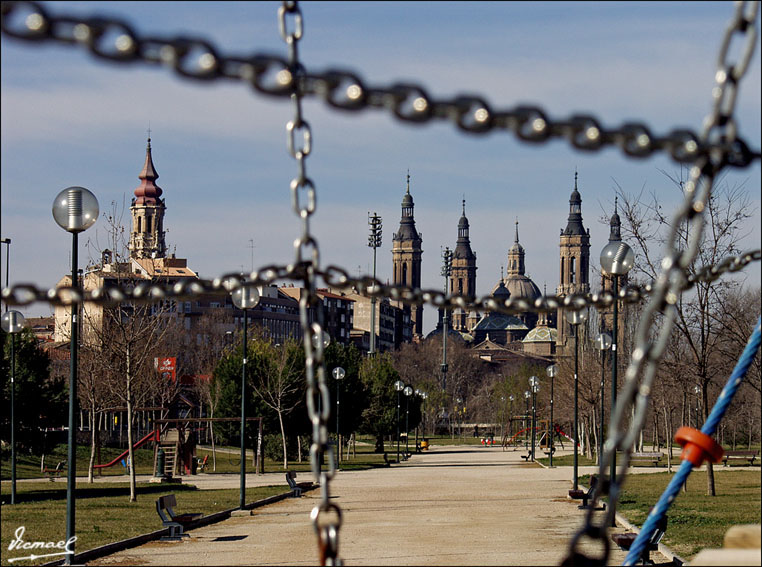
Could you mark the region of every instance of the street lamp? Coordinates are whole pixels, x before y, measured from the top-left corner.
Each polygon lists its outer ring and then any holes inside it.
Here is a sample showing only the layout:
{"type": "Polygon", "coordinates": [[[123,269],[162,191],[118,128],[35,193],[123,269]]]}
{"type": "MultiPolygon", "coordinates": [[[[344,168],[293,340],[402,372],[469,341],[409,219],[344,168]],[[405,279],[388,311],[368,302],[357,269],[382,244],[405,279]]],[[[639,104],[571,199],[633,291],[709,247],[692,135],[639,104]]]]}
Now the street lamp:
{"type": "Polygon", "coordinates": [[[77,276],[78,266],[78,234],[86,230],[96,222],[99,212],[98,199],[87,189],[75,185],[65,189],[58,194],[53,202],[52,211],[55,222],[72,235],[72,260],[71,287],[75,291],[71,305],[70,361],[67,475],[66,541],[71,543],[70,554],[65,555],[65,564],[71,565],[75,543],[75,494],[76,472],[76,417],[77,391],[78,313],[80,302],[80,284],[77,276]]]}
{"type": "Polygon", "coordinates": [[[553,444],[555,431],[554,430],[554,416],[553,412],[554,406],[554,380],[557,370],[556,365],[551,365],[546,368],[547,375],[551,378],[550,414],[550,440],[549,444],[550,458],[550,462],[549,466],[553,468],[553,444]]]}
{"type": "Polygon", "coordinates": [[[587,319],[587,313],[581,311],[567,311],[565,315],[568,322],[574,327],[575,347],[574,384],[574,425],[573,429],[574,443],[573,489],[578,491],[578,397],[578,341],[579,331],[578,326],[587,319]]]}
{"type": "MultiPolygon", "coordinates": [[[[613,417],[616,400],[617,386],[617,353],[618,331],[618,314],[619,276],[628,274],[634,263],[634,253],[629,245],[619,240],[610,240],[606,246],[601,250],[600,261],[601,269],[613,277],[613,293],[614,297],[613,306],[612,341],[611,349],[612,353],[611,415],[613,417]]],[[[615,486],[616,474],[616,451],[612,451],[610,467],[610,480],[611,486],[615,486]]]]}
{"type": "Polygon", "coordinates": [[[424,391],[420,391],[420,395],[423,401],[422,418],[422,436],[425,441],[425,436],[426,430],[425,432],[426,418],[426,401],[428,397],[428,393],[424,391]]]}
{"type": "Polygon", "coordinates": [[[539,379],[535,376],[531,376],[529,380],[530,387],[532,392],[532,434],[531,457],[532,461],[535,461],[535,444],[536,422],[536,395],[539,391],[539,379]]]}
{"type": "Polygon", "coordinates": [[[513,435],[513,428],[512,424],[513,420],[513,409],[512,411],[513,403],[514,399],[515,399],[513,394],[512,393],[509,397],[510,406],[509,413],[509,434],[511,438],[513,435]]]}
{"type": "MultiPolygon", "coordinates": [[[[531,394],[527,389],[524,393],[525,401],[524,428],[526,429],[527,425],[527,421],[529,417],[529,399],[531,396],[531,394]]],[[[527,439],[525,436],[525,447],[527,447],[526,439],[527,439]]]]}
{"type": "Polygon", "coordinates": [[[255,307],[259,300],[259,294],[256,287],[244,285],[235,289],[232,293],[232,300],[235,306],[243,311],[243,334],[242,338],[243,342],[241,389],[241,412],[240,435],[240,483],[239,508],[243,510],[245,503],[245,481],[246,475],[245,466],[246,462],[245,453],[245,425],[246,413],[245,409],[246,393],[247,344],[247,334],[248,320],[247,315],[248,309],[255,307]]]}
{"type": "Polygon", "coordinates": [[[394,387],[397,393],[397,458],[396,462],[399,463],[400,461],[400,394],[405,387],[405,384],[401,380],[397,380],[394,384],[394,387]]]}
{"type": "MultiPolygon", "coordinates": [[[[446,393],[448,367],[447,360],[447,340],[449,319],[448,310],[443,307],[442,318],[443,352],[443,358],[441,366],[442,380],[442,391],[446,393]]],[[[448,247],[446,247],[442,253],[443,264],[441,270],[441,274],[444,278],[444,290],[445,296],[448,292],[450,275],[451,277],[453,253],[448,247]]]]}
{"type": "Polygon", "coordinates": [[[22,331],[25,320],[23,315],[19,312],[14,310],[10,310],[5,312],[2,316],[1,324],[3,331],[10,334],[11,342],[11,370],[10,374],[11,428],[11,505],[15,504],[16,496],[16,472],[15,417],[15,336],[22,331]]]}
{"type": "Polygon", "coordinates": [[[603,433],[605,406],[604,404],[605,392],[604,386],[605,380],[605,352],[610,348],[612,343],[611,336],[606,333],[601,333],[595,340],[596,347],[601,351],[601,365],[602,369],[601,374],[601,387],[600,385],[601,399],[600,419],[599,436],[598,462],[601,462],[603,451],[603,433]]]}
{"type": "MultiPolygon", "coordinates": [[[[5,287],[8,288],[9,286],[9,255],[11,240],[10,238],[5,238],[0,240],[0,243],[7,245],[6,258],[6,270],[5,287]]],[[[5,311],[8,312],[8,304],[6,303],[5,311]]]]}
{"type": "Polygon", "coordinates": [[[413,388],[408,385],[404,387],[403,393],[406,397],[406,425],[405,429],[406,435],[406,452],[405,450],[406,460],[409,453],[409,400],[413,393],[413,388]]]}
{"type": "Polygon", "coordinates": [[[700,421],[699,417],[700,407],[700,399],[701,389],[700,385],[695,385],[693,390],[696,395],[696,429],[700,429],[700,421]]]}
{"type": "MultiPolygon", "coordinates": [[[[374,283],[376,278],[376,249],[381,246],[382,240],[382,218],[375,213],[371,216],[369,213],[368,222],[370,228],[370,232],[367,245],[373,249],[373,277],[374,283]]],[[[376,344],[376,331],[375,327],[376,313],[376,305],[377,299],[374,294],[370,299],[371,303],[371,317],[370,352],[371,356],[375,354],[376,344]]],[[[375,282],[374,289],[375,291],[375,282]]]]}
{"type": "Polygon", "coordinates": [[[340,382],[346,376],[345,370],[341,367],[335,367],[332,372],[333,377],[336,381],[336,421],[337,443],[337,469],[340,468],[341,446],[340,436],[339,419],[340,393],[340,382]]]}

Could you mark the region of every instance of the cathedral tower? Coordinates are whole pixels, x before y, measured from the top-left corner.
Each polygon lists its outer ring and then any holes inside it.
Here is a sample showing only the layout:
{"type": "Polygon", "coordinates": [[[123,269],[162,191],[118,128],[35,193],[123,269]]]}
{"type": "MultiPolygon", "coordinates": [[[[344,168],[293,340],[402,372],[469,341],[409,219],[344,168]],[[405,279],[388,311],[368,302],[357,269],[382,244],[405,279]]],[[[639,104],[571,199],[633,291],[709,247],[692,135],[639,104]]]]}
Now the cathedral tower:
{"type": "Polygon", "coordinates": [[[164,199],[160,199],[163,190],[154,183],[159,176],[152,162],[151,141],[150,136],[147,141],[146,157],[144,166],[139,175],[141,183],[135,190],[130,209],[132,218],[132,229],[129,242],[130,257],[135,258],[162,258],[166,256],[165,233],[163,227],[165,208],[164,199]]]}
{"type": "MultiPolygon", "coordinates": [[[[422,235],[418,233],[415,226],[413,198],[410,193],[410,176],[408,172],[407,179],[407,189],[401,204],[402,213],[399,229],[393,236],[392,260],[393,264],[393,280],[395,285],[402,285],[414,288],[421,288],[422,235]]],[[[410,313],[413,330],[413,336],[422,336],[423,314],[423,307],[419,305],[412,307],[406,304],[403,308],[410,313]]]]}
{"type": "MultiPolygon", "coordinates": [[[[557,295],[561,297],[578,293],[585,294],[590,292],[589,277],[589,231],[584,228],[582,220],[581,207],[581,198],[578,188],[578,176],[575,170],[575,184],[569,200],[570,207],[566,229],[561,229],[560,238],[560,284],[557,290],[557,295]]],[[[562,310],[559,310],[557,322],[558,330],[558,345],[565,345],[567,337],[572,336],[562,310]]]]}
{"type": "MultiPolygon", "coordinates": [[[[470,298],[476,298],[476,254],[471,250],[469,231],[469,223],[465,213],[465,199],[462,204],[462,215],[458,224],[458,237],[452,260],[452,268],[450,282],[450,293],[470,298]]],[[[455,309],[452,316],[452,328],[457,331],[464,332],[469,331],[469,324],[468,313],[461,309],[455,309]]]]}

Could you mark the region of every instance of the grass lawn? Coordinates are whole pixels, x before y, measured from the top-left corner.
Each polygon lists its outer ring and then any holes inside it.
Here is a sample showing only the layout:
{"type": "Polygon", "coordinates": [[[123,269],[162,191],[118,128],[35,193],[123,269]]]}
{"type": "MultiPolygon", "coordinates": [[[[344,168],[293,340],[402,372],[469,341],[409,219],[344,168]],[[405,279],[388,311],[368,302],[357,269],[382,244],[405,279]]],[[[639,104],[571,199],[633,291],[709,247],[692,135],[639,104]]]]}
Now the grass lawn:
{"type": "MultiPolygon", "coordinates": [[[[77,489],[76,514],[77,552],[81,552],[112,542],[155,531],[163,527],[154,506],[158,496],[171,492],[176,494],[178,505],[177,512],[202,512],[208,514],[237,507],[239,502],[239,489],[209,490],[196,490],[194,486],[178,485],[138,484],[138,502],[129,502],[129,488],[127,483],[122,483],[91,485],[79,483],[77,489]]],[[[24,541],[65,541],[66,507],[66,487],[64,483],[22,482],[17,485],[17,504],[13,506],[3,504],[0,522],[0,542],[3,557],[29,555],[29,550],[17,553],[7,551],[17,529],[21,526],[25,527],[24,541]]],[[[268,486],[246,489],[246,500],[250,502],[285,492],[285,486],[268,486]]],[[[9,500],[10,484],[5,482],[2,487],[3,500],[9,500]]],[[[39,560],[35,563],[43,563],[57,558],[39,560]]],[[[24,565],[35,564],[24,560],[24,565]]],[[[35,550],[38,555],[46,552],[35,550]]]]}
{"type": "MultiPolygon", "coordinates": [[[[728,528],[737,524],[759,524],[761,520],[762,493],[761,488],[762,477],[759,470],[741,470],[735,467],[730,470],[715,466],[715,482],[716,496],[712,497],[706,495],[707,480],[705,471],[695,471],[688,477],[686,493],[681,492],[668,510],[668,526],[663,542],[677,554],[688,560],[703,548],[722,548],[723,537],[728,528]]],[[[661,473],[628,475],[616,509],[636,526],[641,527],[651,507],[657,502],[673,475],[665,471],[661,473]]],[[[579,478],[584,484],[588,484],[588,475],[579,478]]]]}

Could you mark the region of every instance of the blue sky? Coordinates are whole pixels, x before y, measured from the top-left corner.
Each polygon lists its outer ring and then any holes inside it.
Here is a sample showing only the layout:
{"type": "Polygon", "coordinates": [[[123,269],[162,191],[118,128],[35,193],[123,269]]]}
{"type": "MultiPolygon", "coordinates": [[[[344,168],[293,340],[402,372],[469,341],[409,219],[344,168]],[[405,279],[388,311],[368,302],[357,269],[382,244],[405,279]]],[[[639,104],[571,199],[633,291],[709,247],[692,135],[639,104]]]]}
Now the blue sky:
{"type": "MultiPolygon", "coordinates": [[[[291,261],[300,224],[290,208],[289,183],[297,168],[286,152],[285,124],[293,115],[288,99],[263,97],[241,83],[199,83],[181,79],[168,69],[140,63],[124,66],[99,61],[80,48],[51,44],[26,44],[1,36],[2,238],[11,238],[10,281],[52,286],[69,268],[69,240],[49,213],[54,196],[68,185],[84,185],[96,194],[104,211],[114,202],[129,204],[143,161],[149,123],[155,164],[167,206],[167,241],[204,278],[251,267],[253,239],[255,267],[291,261]]],[[[300,43],[301,60],[309,70],[346,69],[356,72],[368,85],[417,82],[439,99],[462,93],[482,95],[494,108],[511,108],[520,103],[538,104],[554,119],[589,112],[609,128],[637,119],[660,135],[680,126],[698,131],[710,107],[717,52],[734,5],[727,2],[545,2],[303,2],[304,38],[300,43]]],[[[497,281],[513,238],[516,217],[529,275],[552,294],[558,283],[558,233],[567,221],[569,195],[578,169],[584,221],[591,233],[591,257],[595,265],[609,231],[599,218],[611,214],[615,183],[632,193],[644,189],[661,194],[668,211],[680,200],[661,170],[676,172],[680,166],[663,156],[633,161],[611,148],[591,154],[577,151],[561,140],[530,146],[501,131],[478,137],[460,132],[450,122],[411,126],[378,109],[349,113],[331,109],[316,98],[304,102],[304,115],[312,127],[313,149],[306,166],[319,194],[313,229],[321,244],[321,265],[338,264],[355,273],[369,273],[372,254],[367,245],[367,212],[378,212],[384,219],[384,242],[378,253],[378,277],[391,278],[391,236],[398,226],[406,173],[409,168],[417,225],[423,236],[423,287],[440,289],[440,247],[454,247],[463,196],[478,259],[477,292],[485,295],[497,281]]],[[[142,35],[206,37],[222,54],[287,53],[277,31],[277,2],[43,2],[51,13],[104,14],[127,20],[142,35]]],[[[741,136],[755,148],[760,148],[760,42],[736,103],[741,136]]],[[[760,164],[727,174],[727,183],[745,183],[756,211],[745,248],[760,248],[760,164]]],[[[21,310],[30,316],[50,313],[49,305],[37,304],[21,310]]],[[[104,239],[102,221],[80,238],[104,239]]],[[[426,307],[425,329],[436,322],[433,308],[426,307]]],[[[759,267],[748,270],[750,281],[759,285],[759,267]]],[[[81,263],[91,254],[82,246],[81,263]]]]}

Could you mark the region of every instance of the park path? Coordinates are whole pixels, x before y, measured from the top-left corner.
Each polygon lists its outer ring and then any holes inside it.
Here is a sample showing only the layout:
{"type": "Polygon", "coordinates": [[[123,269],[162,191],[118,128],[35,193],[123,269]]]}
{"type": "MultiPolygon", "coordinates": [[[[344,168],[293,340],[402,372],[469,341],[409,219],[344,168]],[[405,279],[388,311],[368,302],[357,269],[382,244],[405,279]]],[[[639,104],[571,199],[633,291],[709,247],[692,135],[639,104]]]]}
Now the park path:
{"type": "MultiPolygon", "coordinates": [[[[570,538],[582,524],[584,512],[566,496],[571,484],[572,467],[548,469],[521,460],[519,451],[502,451],[500,447],[437,447],[390,468],[339,472],[331,484],[332,501],[341,507],[343,515],[339,553],[346,565],[558,565],[566,555],[570,538]]],[[[93,565],[318,565],[317,540],[308,516],[319,500],[319,489],[298,498],[291,498],[254,510],[252,516],[239,516],[189,532],[191,537],[181,542],[153,542],[94,561],[93,565]]],[[[625,554],[613,546],[609,564],[621,564],[625,554]]],[[[580,467],[580,474],[596,471],[595,467],[580,467]]],[[[665,557],[654,553],[655,562],[667,562],[665,557]]],[[[598,555],[597,548],[592,548],[589,555],[598,555]]],[[[304,473],[298,480],[308,480],[304,473]]]]}

